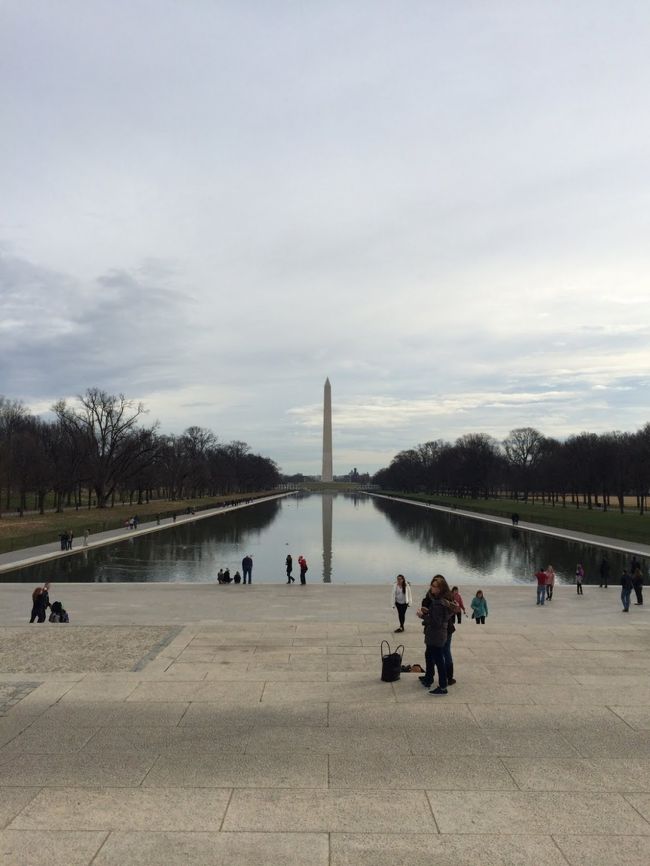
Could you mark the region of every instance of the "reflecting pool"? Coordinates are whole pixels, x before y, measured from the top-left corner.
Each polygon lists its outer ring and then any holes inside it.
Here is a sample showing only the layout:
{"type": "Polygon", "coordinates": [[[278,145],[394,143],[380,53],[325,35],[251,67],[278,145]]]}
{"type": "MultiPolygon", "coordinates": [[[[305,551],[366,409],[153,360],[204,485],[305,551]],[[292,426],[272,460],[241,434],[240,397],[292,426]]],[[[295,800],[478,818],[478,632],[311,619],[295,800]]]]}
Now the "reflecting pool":
{"type": "MultiPolygon", "coordinates": [[[[603,549],[412,505],[359,494],[301,494],[265,502],[146,535],[26,569],[1,574],[1,582],[66,582],[214,582],[220,567],[241,571],[241,558],[248,553],[253,557],[253,583],[279,583],[285,581],[285,559],[290,552],[294,562],[294,577],[298,576],[297,556],[303,554],[308,562],[307,582],[320,581],[342,584],[386,584],[400,571],[413,583],[424,583],[435,573],[443,573],[451,584],[482,585],[533,583],[536,570],[552,563],[561,582],[573,582],[576,563],[584,564],[588,583],[598,583],[598,569],[603,549]]],[[[614,552],[606,552],[611,568],[610,583],[617,585],[625,558],[614,552]]]]}

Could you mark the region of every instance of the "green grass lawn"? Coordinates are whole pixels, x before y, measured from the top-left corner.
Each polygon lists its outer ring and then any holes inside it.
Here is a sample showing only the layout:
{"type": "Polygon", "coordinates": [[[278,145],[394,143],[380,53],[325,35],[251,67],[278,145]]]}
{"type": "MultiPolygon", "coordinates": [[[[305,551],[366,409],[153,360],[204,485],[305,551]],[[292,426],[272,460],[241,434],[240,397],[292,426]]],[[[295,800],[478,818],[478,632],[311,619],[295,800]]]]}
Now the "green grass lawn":
{"type": "Polygon", "coordinates": [[[156,500],[140,505],[116,505],[111,508],[102,509],[92,508],[68,508],[62,513],[48,512],[43,515],[30,513],[20,517],[15,514],[3,514],[0,520],[0,553],[57,541],[61,532],[71,530],[78,540],[87,528],[91,534],[122,527],[127,519],[137,514],[142,523],[155,519],[156,514],[160,514],[161,518],[171,517],[174,512],[180,516],[189,506],[199,511],[220,506],[225,501],[253,498],[274,493],[279,491],[262,491],[254,493],[238,494],[209,498],[179,500],[171,502],[167,500],[156,500]]]}
{"type": "Polygon", "coordinates": [[[567,506],[536,503],[532,504],[510,499],[472,499],[421,494],[407,494],[394,491],[381,491],[387,494],[448,507],[454,506],[467,510],[509,518],[513,512],[518,512],[521,521],[525,521],[635,542],[650,544],[650,514],[640,515],[638,510],[630,508],[623,514],[613,508],[605,512],[599,508],[589,509],[581,504],[579,509],[567,502],[567,506]]]}

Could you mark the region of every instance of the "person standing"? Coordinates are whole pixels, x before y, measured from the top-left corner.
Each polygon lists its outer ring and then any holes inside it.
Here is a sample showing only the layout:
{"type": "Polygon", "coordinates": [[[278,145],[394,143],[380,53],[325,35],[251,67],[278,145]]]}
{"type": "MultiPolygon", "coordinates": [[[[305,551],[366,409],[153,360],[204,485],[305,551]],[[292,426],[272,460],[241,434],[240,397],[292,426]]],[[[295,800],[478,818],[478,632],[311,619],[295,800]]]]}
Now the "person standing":
{"type": "Polygon", "coordinates": [[[608,581],[609,577],[610,569],[609,563],[605,555],[603,555],[600,566],[599,570],[600,576],[600,588],[608,588],[608,581]]]}
{"type": "Polygon", "coordinates": [[[546,586],[547,576],[545,572],[541,567],[535,575],[537,582],[537,605],[544,606],[546,597],[546,586]]]}
{"type": "Polygon", "coordinates": [[[456,615],[457,621],[459,625],[461,623],[462,615],[463,613],[467,617],[467,613],[463,601],[457,586],[453,586],[451,590],[453,601],[457,605],[459,609],[456,615]]]}
{"type": "Polygon", "coordinates": [[[293,562],[291,554],[288,554],[286,558],[286,567],[287,585],[296,581],[292,576],[293,562]]]}
{"type": "Polygon", "coordinates": [[[471,605],[473,612],[473,617],[477,625],[478,624],[485,624],[486,618],[488,614],[488,606],[482,590],[478,590],[475,596],[472,600],[471,605]]]}
{"type": "Polygon", "coordinates": [[[546,581],[546,596],[548,601],[552,600],[556,577],[555,572],[552,565],[548,564],[546,571],[547,580],[546,581]]]}
{"type": "Polygon", "coordinates": [[[89,531],[88,529],[85,529],[83,535],[83,545],[84,547],[88,547],[89,531]]]}
{"type": "Polygon", "coordinates": [[[298,559],[300,570],[300,581],[301,585],[306,585],[306,574],[308,570],[307,560],[301,554],[298,559]]]}
{"type": "Polygon", "coordinates": [[[632,575],[633,588],[637,599],[635,603],[637,605],[643,605],[643,575],[639,564],[632,575]]]}
{"type": "Polygon", "coordinates": [[[585,574],[584,569],[581,563],[578,563],[576,567],[576,571],[575,575],[576,579],[576,583],[577,595],[583,595],[583,582],[585,574]]]}
{"type": "Polygon", "coordinates": [[[623,612],[629,612],[630,598],[633,586],[632,578],[626,568],[624,570],[620,579],[621,587],[621,600],[623,607],[623,612]]]}
{"type": "Polygon", "coordinates": [[[32,608],[30,622],[31,624],[36,620],[40,623],[45,622],[47,608],[51,607],[49,599],[49,592],[50,584],[46,582],[42,587],[40,586],[35,589],[32,594],[32,608]]]}
{"type": "Polygon", "coordinates": [[[448,637],[448,621],[453,618],[456,608],[451,596],[451,592],[445,578],[441,575],[436,575],[432,580],[426,597],[416,615],[423,620],[424,628],[425,654],[425,661],[426,667],[424,676],[419,679],[426,688],[430,687],[433,683],[435,667],[438,669],[439,685],[428,693],[435,695],[446,695],[448,683],[444,652],[444,647],[448,637]]]}
{"type": "Polygon", "coordinates": [[[399,623],[399,627],[393,631],[397,632],[404,632],[404,627],[406,610],[412,602],[412,597],[410,585],[402,574],[398,574],[392,589],[392,601],[393,607],[397,609],[399,623]]]}
{"type": "Polygon", "coordinates": [[[247,577],[249,586],[252,582],[252,573],[253,561],[251,555],[247,554],[242,560],[242,572],[243,584],[247,584],[247,577]]]}

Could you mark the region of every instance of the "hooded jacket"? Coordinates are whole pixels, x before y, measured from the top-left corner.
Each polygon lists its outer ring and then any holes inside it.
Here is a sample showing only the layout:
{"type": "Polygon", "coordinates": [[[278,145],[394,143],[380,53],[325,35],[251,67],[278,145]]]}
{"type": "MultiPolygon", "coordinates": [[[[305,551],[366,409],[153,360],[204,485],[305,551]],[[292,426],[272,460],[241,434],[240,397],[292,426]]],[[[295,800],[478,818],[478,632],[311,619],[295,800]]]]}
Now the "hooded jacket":
{"type": "Polygon", "coordinates": [[[423,617],[424,633],[424,641],[427,646],[439,647],[443,647],[447,641],[448,633],[448,622],[458,610],[458,606],[452,601],[446,599],[434,598],[428,595],[427,599],[428,603],[428,609],[423,617]]]}

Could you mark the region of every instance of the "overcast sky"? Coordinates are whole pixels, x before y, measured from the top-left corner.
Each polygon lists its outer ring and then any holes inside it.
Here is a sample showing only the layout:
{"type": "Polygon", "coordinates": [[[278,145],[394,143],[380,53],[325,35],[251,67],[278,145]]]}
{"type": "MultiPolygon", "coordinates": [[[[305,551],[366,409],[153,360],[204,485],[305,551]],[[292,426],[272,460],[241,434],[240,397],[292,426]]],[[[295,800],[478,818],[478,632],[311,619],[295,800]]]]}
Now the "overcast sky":
{"type": "Polygon", "coordinates": [[[558,438],[583,430],[635,430],[650,419],[650,51],[650,4],[645,0],[408,0],[296,0],[292,2],[200,0],[0,0],[0,394],[21,399],[36,413],[93,385],[143,401],[163,432],[180,432],[191,424],[211,428],[222,441],[242,439],[289,471],[319,472],[324,378],[332,380],[335,473],[385,466],[396,452],[428,440],[486,431],[501,440],[513,427],[530,425],[558,438]]]}

